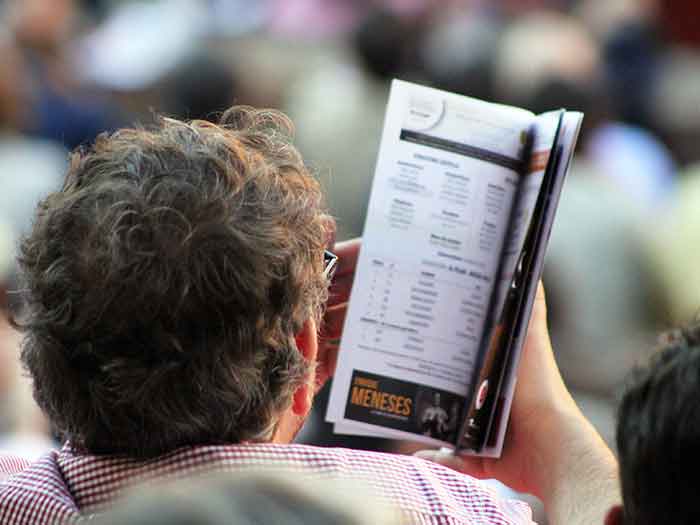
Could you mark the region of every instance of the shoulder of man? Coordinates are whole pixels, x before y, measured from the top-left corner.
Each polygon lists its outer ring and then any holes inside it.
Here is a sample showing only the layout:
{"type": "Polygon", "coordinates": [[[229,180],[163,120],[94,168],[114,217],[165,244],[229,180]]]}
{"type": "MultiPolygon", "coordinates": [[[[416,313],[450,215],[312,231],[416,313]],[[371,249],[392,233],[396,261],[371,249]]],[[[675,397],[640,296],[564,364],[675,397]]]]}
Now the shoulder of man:
{"type": "Polygon", "coordinates": [[[409,523],[492,524],[533,524],[531,510],[525,502],[502,497],[481,481],[434,463],[410,456],[336,448],[324,448],[301,445],[249,445],[258,453],[277,457],[282,461],[313,476],[317,473],[363,484],[366,488],[400,509],[409,523]]]}
{"type": "Polygon", "coordinates": [[[17,516],[32,515],[32,522],[40,525],[70,522],[85,512],[90,513],[109,505],[107,501],[93,501],[95,483],[100,485],[102,495],[117,496],[127,486],[133,483],[157,480],[163,473],[172,476],[179,472],[185,477],[211,471],[238,471],[251,468],[268,470],[288,468],[301,477],[326,479],[334,478],[360,484],[367,490],[400,510],[408,523],[431,524],[532,524],[531,511],[526,503],[501,497],[480,481],[433,463],[415,457],[336,448],[324,448],[302,445],[251,444],[196,447],[180,449],[157,459],[144,462],[115,457],[74,455],[69,449],[49,454],[13,476],[0,486],[0,523],[7,525],[18,523],[17,516]]]}
{"type": "Polygon", "coordinates": [[[0,524],[5,525],[21,525],[29,523],[33,525],[53,525],[75,523],[79,518],[79,513],[68,487],[64,481],[57,463],[57,451],[51,451],[32,463],[21,457],[0,453],[0,524]]]}
{"type": "Polygon", "coordinates": [[[22,471],[30,465],[30,461],[24,458],[14,455],[4,453],[0,451],[0,482],[1,482],[13,475],[22,471]]]}

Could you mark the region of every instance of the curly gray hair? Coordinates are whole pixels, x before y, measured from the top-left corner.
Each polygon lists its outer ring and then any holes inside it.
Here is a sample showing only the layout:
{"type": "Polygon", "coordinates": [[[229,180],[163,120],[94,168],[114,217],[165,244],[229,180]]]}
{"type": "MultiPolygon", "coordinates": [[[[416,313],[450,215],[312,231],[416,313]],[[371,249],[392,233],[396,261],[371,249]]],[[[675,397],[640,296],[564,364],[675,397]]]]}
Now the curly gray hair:
{"type": "Polygon", "coordinates": [[[236,442],[269,438],[278,414],[290,404],[293,391],[308,378],[310,367],[296,347],[294,336],[310,316],[318,318],[327,297],[327,282],[322,273],[323,250],[329,221],[323,208],[321,190],[291,143],[292,123],[278,112],[236,106],[223,114],[219,124],[161,118],[153,129],[125,129],[99,137],[92,149],[75,153],[62,189],[41,202],[32,232],[21,244],[19,262],[26,282],[28,317],[17,324],[25,331],[22,359],[33,379],[35,398],[59,431],[79,450],[149,457],[186,445],[236,442]]]}

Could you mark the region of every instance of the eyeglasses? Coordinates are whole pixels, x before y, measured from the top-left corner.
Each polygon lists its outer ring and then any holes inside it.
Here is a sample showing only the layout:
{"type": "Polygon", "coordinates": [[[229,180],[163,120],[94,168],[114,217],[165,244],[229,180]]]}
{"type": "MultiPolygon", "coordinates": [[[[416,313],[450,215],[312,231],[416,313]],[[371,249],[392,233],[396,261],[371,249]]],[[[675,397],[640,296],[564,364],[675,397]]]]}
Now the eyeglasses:
{"type": "Polygon", "coordinates": [[[337,255],[327,250],[324,250],[324,268],[323,273],[324,277],[331,281],[335,273],[339,259],[337,255]]]}

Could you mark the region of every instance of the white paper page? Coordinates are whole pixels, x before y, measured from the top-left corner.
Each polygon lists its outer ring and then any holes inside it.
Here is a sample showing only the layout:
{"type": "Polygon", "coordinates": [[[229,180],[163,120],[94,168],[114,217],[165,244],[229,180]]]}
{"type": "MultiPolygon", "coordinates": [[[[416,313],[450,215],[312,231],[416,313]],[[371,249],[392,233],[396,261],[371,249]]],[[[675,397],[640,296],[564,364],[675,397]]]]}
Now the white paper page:
{"type": "Polygon", "coordinates": [[[527,111],[491,104],[395,80],[391,91],[363,239],[327,415],[329,422],[352,421],[385,426],[414,439],[418,433],[447,441],[458,425],[458,414],[469,385],[481,328],[516,187],[525,132],[535,117],[527,111]]]}
{"type": "MultiPolygon", "coordinates": [[[[552,201],[550,213],[546,214],[542,232],[546,239],[537,255],[534,265],[534,275],[541,276],[544,263],[546,248],[555,217],[555,213],[583,118],[583,114],[578,112],[566,112],[562,124],[559,141],[562,157],[554,177],[555,181],[551,196],[552,201]]],[[[504,442],[517,379],[517,370],[523,345],[527,334],[527,328],[531,314],[533,301],[536,292],[537,280],[530,282],[531,288],[527,293],[528,297],[522,323],[518,330],[516,338],[513,342],[513,357],[504,384],[501,395],[503,406],[501,413],[502,418],[498,426],[497,433],[493,446],[482,449],[481,456],[490,457],[500,457],[504,442]]],[[[549,155],[545,152],[551,145],[556,128],[555,120],[558,116],[558,112],[551,112],[540,115],[536,121],[536,138],[534,152],[549,155]]],[[[537,197],[536,193],[534,198],[530,199],[532,207],[537,197]]],[[[541,185],[543,170],[538,174],[541,185]]]]}
{"type": "Polygon", "coordinates": [[[408,434],[405,432],[394,430],[385,427],[346,420],[333,424],[334,433],[356,436],[366,436],[389,439],[417,442],[423,444],[427,447],[448,447],[452,448],[453,444],[445,441],[436,439],[420,434],[408,434]]]}
{"type": "Polygon", "coordinates": [[[496,311],[501,311],[507,290],[512,281],[517,262],[521,253],[536,203],[542,184],[544,174],[554,140],[560,115],[560,111],[552,111],[537,116],[533,124],[533,133],[534,137],[530,164],[525,175],[522,179],[523,184],[515,212],[515,216],[511,230],[508,234],[503,252],[504,262],[504,269],[499,286],[500,290],[496,311]]]}

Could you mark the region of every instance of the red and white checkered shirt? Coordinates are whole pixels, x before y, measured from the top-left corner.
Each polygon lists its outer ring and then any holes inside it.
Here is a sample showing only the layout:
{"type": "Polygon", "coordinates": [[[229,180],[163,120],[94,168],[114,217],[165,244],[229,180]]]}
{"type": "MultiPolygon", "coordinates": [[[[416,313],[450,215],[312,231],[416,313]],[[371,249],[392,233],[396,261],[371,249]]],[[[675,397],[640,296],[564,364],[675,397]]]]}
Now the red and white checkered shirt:
{"type": "Polygon", "coordinates": [[[137,484],[148,484],[158,480],[182,478],[217,471],[270,470],[283,469],[305,478],[335,478],[361,481],[401,510],[408,523],[450,525],[473,524],[532,524],[531,512],[526,503],[501,498],[477,480],[435,464],[413,457],[352,450],[294,445],[252,444],[182,448],[151,460],[136,460],[124,457],[77,455],[66,445],[60,452],[54,451],[33,464],[17,472],[22,465],[0,455],[0,476],[4,465],[8,472],[16,473],[0,484],[0,525],[42,525],[71,524],[105,510],[129,488],[137,484]]]}

